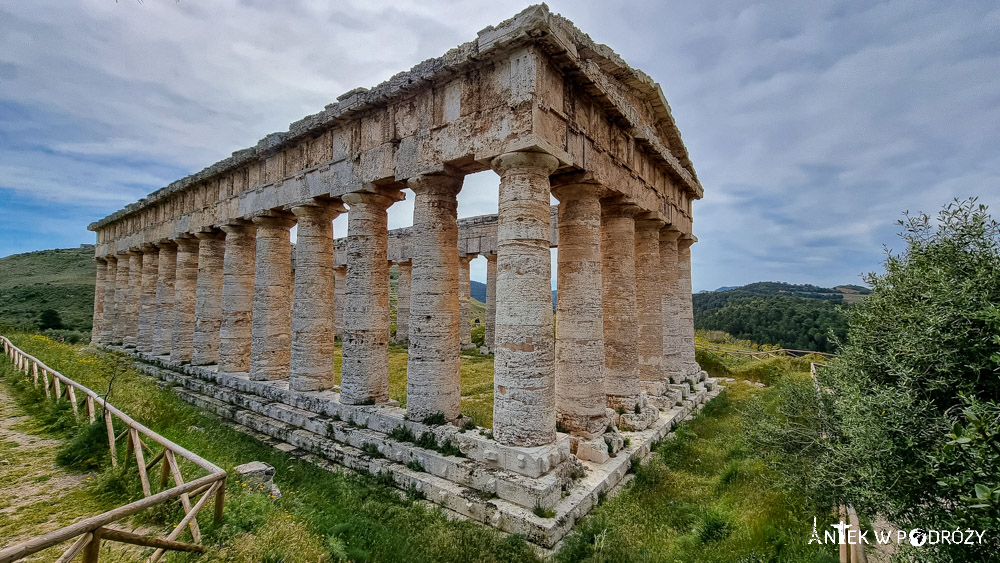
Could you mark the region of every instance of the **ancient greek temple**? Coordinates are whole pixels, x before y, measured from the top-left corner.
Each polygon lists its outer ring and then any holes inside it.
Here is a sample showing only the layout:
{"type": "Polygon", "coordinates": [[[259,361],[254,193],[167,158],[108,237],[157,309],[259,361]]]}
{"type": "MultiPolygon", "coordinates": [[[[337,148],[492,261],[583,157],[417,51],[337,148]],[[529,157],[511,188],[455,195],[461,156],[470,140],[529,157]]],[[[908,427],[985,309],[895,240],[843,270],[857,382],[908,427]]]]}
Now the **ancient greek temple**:
{"type": "Polygon", "coordinates": [[[695,362],[691,294],[692,202],[704,194],[660,87],[542,4],[479,32],[477,38],[374,87],[349,91],[322,110],[89,226],[97,235],[93,343],[130,352],[147,373],[175,382],[182,397],[316,459],[384,475],[457,513],[551,546],[671,428],[719,390],[695,362]],[[469,347],[469,260],[480,255],[488,260],[485,352],[494,354],[493,429],[476,428],[460,413],[462,349],[469,347]],[[466,175],[489,170],[499,175],[497,214],[459,220],[456,203],[466,175]],[[405,409],[389,397],[390,265],[399,265],[395,340],[408,345],[405,409]],[[386,210],[412,194],[413,227],[389,231],[386,210]],[[553,315],[550,252],[557,246],[557,308],[553,315]],[[335,239],[332,220],[347,213],[347,237],[335,239]],[[343,341],[339,385],[335,385],[335,339],[343,341]],[[429,434],[440,448],[418,446],[412,438],[429,434]]]}

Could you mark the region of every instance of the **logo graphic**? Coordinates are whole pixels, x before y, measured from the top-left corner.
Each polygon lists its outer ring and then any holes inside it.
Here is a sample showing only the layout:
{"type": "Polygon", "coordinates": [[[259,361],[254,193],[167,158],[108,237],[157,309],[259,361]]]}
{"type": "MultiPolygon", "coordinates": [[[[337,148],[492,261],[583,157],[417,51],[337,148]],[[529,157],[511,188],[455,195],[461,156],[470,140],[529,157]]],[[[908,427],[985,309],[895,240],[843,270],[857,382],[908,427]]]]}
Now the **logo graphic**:
{"type": "Polygon", "coordinates": [[[927,531],[920,528],[916,528],[911,530],[909,534],[909,541],[911,545],[916,546],[920,546],[924,545],[927,541],[928,537],[927,531]]]}

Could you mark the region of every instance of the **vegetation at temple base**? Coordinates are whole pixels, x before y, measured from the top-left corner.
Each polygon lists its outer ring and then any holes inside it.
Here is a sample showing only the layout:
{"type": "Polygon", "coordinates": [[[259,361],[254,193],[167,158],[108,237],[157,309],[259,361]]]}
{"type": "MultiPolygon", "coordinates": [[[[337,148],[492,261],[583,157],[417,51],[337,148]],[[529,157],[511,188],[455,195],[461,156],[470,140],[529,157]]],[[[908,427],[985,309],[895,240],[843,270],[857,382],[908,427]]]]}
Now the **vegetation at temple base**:
{"type": "Polygon", "coordinates": [[[0,259],[0,325],[9,325],[31,330],[36,329],[49,329],[46,333],[56,338],[73,342],[89,340],[93,312],[95,275],[94,249],[90,247],[68,249],[56,249],[13,255],[0,259]]]}
{"type": "MultiPolygon", "coordinates": [[[[199,561],[315,561],[325,553],[331,560],[534,561],[539,556],[521,537],[504,535],[474,523],[448,520],[438,509],[382,485],[375,477],[322,470],[222,425],[220,420],[183,403],[173,392],[132,371],[117,381],[113,400],[133,416],[175,442],[227,468],[256,459],[275,466],[283,497],[277,501],[246,492],[232,478],[228,484],[226,516],[223,526],[213,527],[209,510],[200,522],[210,542],[220,547],[199,561]]],[[[697,560],[702,561],[836,561],[834,550],[806,545],[814,514],[826,526],[830,511],[810,505],[801,495],[774,485],[784,481],[745,445],[745,405],[756,396],[769,396],[773,390],[736,382],[714,403],[677,431],[676,441],[663,444],[621,495],[609,498],[578,526],[554,558],[559,561],[697,560]]],[[[57,408],[43,401],[38,390],[0,359],[4,383],[18,398],[19,406],[38,419],[37,431],[64,441],[58,456],[73,467],[90,467],[93,477],[73,499],[81,507],[73,513],[91,515],[141,495],[135,470],[124,476],[79,452],[104,439],[100,431],[74,424],[66,402],[57,408]]],[[[38,335],[16,334],[11,340],[64,374],[89,386],[100,387],[115,368],[117,355],[94,354],[90,349],[56,342],[38,335]]],[[[491,356],[463,355],[463,411],[476,417],[481,426],[490,426],[492,411],[492,373],[491,356]],[[480,407],[470,409],[470,398],[480,407]]],[[[698,355],[718,375],[760,382],[757,361],[730,357],[698,355]]],[[[809,386],[808,361],[784,358],[779,373],[767,367],[774,379],[809,386]]],[[[52,506],[42,503],[27,507],[3,524],[13,531],[28,521],[46,522],[52,506]]],[[[136,525],[165,526],[181,517],[177,508],[136,519],[136,525]]],[[[398,369],[390,389],[395,398],[405,397],[405,379],[399,379],[398,366],[405,365],[405,347],[390,348],[398,369]]],[[[170,561],[187,561],[186,556],[172,553],[170,561]]]]}
{"type": "Polygon", "coordinates": [[[725,331],[736,338],[777,345],[785,348],[826,352],[835,352],[835,342],[831,337],[841,340],[846,336],[847,323],[844,310],[852,303],[860,302],[870,291],[862,286],[845,285],[830,289],[809,285],[797,285],[778,282],[760,282],[736,288],[725,288],[719,291],[698,293],[693,296],[694,320],[696,329],[725,331]]]}

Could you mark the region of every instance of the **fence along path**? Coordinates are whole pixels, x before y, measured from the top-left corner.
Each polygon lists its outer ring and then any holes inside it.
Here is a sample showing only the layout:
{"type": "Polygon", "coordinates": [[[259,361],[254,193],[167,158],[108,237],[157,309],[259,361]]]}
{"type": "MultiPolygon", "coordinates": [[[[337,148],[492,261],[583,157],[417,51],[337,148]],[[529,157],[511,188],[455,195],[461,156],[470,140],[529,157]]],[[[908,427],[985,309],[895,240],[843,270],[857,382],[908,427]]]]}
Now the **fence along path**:
{"type": "Polygon", "coordinates": [[[15,545],[0,550],[0,563],[9,563],[56,545],[76,539],[56,561],[62,563],[71,561],[81,553],[83,563],[98,563],[101,541],[114,541],[157,549],[148,560],[153,563],[160,561],[166,550],[202,552],[207,550],[201,543],[201,533],[195,516],[214,498],[214,516],[217,522],[222,517],[227,474],[223,469],[150,430],[104,400],[99,394],[59,373],[12,344],[8,338],[0,336],[4,354],[12,361],[17,369],[33,380],[34,387],[43,386],[46,399],[56,401],[69,400],[75,417],[80,418],[82,409],[92,424],[100,414],[105,420],[112,466],[127,468],[133,456],[142,487],[144,498],[15,545]],[[165,538],[144,536],[106,526],[151,507],[179,498],[185,514],[178,524],[165,538]],[[184,481],[178,458],[190,462],[208,474],[188,482],[184,481]],[[160,463],[159,491],[154,493],[149,471],[160,463]],[[117,443],[126,439],[125,453],[122,459],[118,458],[117,443]],[[120,420],[127,427],[116,435],[113,418],[120,420]],[[177,540],[184,531],[189,530],[194,543],[177,540]],[[146,453],[154,457],[146,462],[146,453]],[[172,478],[174,486],[166,488],[172,478]]]}
{"type": "Polygon", "coordinates": [[[730,347],[714,344],[704,344],[696,342],[695,347],[701,349],[713,352],[726,354],[748,356],[754,359],[760,359],[781,356],[802,357],[812,355],[817,355],[826,358],[832,358],[836,356],[830,353],[814,351],[780,348],[768,350],[752,350],[730,347]]]}

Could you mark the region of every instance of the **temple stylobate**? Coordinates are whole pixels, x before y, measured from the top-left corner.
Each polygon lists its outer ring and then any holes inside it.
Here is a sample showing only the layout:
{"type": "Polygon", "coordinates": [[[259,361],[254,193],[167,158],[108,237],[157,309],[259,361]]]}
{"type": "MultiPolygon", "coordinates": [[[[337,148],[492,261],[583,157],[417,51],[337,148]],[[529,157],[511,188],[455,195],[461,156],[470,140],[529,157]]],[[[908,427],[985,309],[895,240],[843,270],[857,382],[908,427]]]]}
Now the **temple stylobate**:
{"type": "Polygon", "coordinates": [[[647,448],[717,389],[695,363],[690,276],[692,201],[704,195],[659,85],[542,5],[479,32],[478,38],[372,88],[351,90],[325,109],[89,226],[97,233],[94,344],[132,351],[150,373],[184,383],[188,399],[331,460],[373,472],[391,471],[400,486],[426,487],[430,499],[469,517],[552,544],[591,506],[585,500],[618,483],[635,447],[647,448]],[[469,346],[469,261],[476,256],[487,257],[486,351],[494,354],[493,425],[474,432],[461,412],[461,354],[469,346]],[[492,169],[499,176],[497,214],[460,220],[456,213],[465,175],[492,169]],[[389,268],[399,265],[395,341],[409,345],[405,408],[389,397],[390,291],[389,268]],[[458,447],[460,462],[439,451],[385,438],[399,427],[458,447]],[[413,196],[413,227],[389,231],[387,209],[407,196],[413,196]],[[523,510],[538,506],[573,517],[548,526],[523,510]],[[558,247],[558,306],[553,324],[551,248],[558,247]],[[377,463],[357,453],[369,442],[386,449],[377,463]],[[347,213],[347,236],[335,240],[332,220],[347,213]],[[338,385],[333,354],[336,338],[344,344],[338,385]],[[493,494],[473,502],[451,486],[493,494]],[[365,419],[363,431],[333,423],[365,419]],[[418,458],[423,472],[399,468],[418,458]],[[294,247],[289,231],[298,226],[294,247]]]}

